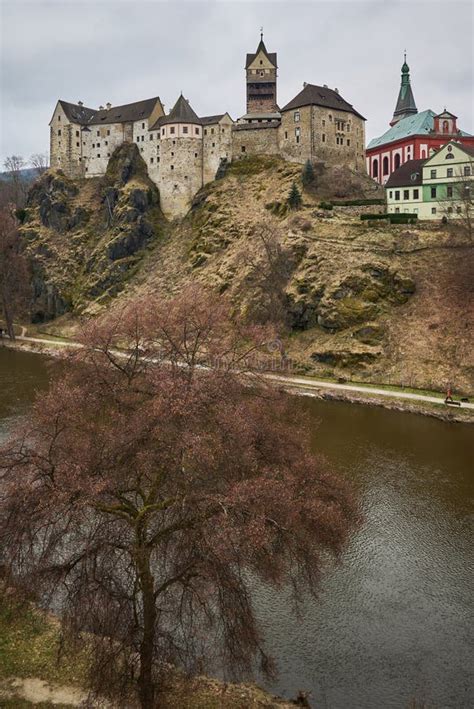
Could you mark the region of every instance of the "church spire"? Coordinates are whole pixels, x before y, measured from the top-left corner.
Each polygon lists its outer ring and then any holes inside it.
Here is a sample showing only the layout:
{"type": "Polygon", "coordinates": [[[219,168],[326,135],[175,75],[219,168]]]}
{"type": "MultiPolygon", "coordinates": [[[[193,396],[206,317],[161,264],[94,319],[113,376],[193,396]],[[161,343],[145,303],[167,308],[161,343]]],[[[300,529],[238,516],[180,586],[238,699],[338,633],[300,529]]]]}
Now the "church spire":
{"type": "Polygon", "coordinates": [[[404,62],[401,69],[401,84],[397,102],[391,123],[392,126],[400,120],[408,116],[418,113],[410,83],[410,70],[406,60],[406,49],[404,55],[404,62]]]}

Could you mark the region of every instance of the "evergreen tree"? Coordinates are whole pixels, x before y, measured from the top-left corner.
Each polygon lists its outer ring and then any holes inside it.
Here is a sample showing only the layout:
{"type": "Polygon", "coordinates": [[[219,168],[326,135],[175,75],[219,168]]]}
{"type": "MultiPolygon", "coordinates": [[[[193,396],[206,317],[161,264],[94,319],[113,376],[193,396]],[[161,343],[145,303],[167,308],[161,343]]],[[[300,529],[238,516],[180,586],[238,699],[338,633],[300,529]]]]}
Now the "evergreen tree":
{"type": "Polygon", "coordinates": [[[304,186],[307,186],[314,182],[315,178],[315,174],[313,166],[310,160],[308,159],[305,164],[303,168],[302,175],[302,181],[304,186]]]}
{"type": "Polygon", "coordinates": [[[287,201],[290,208],[294,210],[301,208],[302,201],[301,194],[295,182],[293,182],[287,201]]]}

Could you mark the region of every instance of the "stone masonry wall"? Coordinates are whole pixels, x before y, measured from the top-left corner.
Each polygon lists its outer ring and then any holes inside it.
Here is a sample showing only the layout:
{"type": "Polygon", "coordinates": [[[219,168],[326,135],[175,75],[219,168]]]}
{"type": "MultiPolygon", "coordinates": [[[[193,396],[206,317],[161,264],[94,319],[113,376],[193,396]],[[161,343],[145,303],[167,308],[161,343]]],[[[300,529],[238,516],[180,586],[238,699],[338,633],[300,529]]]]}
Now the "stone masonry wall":
{"type": "Polygon", "coordinates": [[[293,110],[283,112],[279,135],[279,144],[282,157],[288,160],[303,163],[308,159],[315,161],[322,161],[332,164],[344,164],[352,168],[364,169],[365,161],[365,134],[364,121],[354,114],[315,106],[306,106],[293,110]]]}
{"type": "Polygon", "coordinates": [[[160,194],[160,202],[163,213],[170,219],[185,214],[188,209],[195,194],[203,186],[203,154],[202,136],[194,137],[191,131],[187,136],[169,135],[160,138],[160,165],[158,183],[160,194]]]}
{"type": "Polygon", "coordinates": [[[235,126],[232,132],[232,159],[235,160],[250,155],[276,155],[280,153],[278,142],[278,125],[267,127],[262,124],[249,124],[249,127],[235,126]]]}
{"type": "Polygon", "coordinates": [[[215,179],[216,173],[222,159],[224,158],[230,161],[232,156],[232,129],[233,123],[229,116],[224,116],[219,123],[205,125],[203,129],[203,185],[215,179]]]}

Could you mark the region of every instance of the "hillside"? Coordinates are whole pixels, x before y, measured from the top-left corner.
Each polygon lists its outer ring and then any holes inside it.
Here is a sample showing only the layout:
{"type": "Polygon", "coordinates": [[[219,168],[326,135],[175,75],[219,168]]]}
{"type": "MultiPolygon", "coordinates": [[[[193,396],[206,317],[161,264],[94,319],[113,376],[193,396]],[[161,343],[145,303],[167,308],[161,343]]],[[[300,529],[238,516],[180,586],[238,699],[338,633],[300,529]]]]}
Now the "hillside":
{"type": "Polygon", "coordinates": [[[31,189],[22,229],[35,260],[35,304],[32,317],[48,332],[74,329],[74,314],[97,312],[113,300],[139,296],[152,290],[168,297],[193,280],[229,296],[244,316],[253,320],[279,319],[287,324],[281,331],[287,355],[295,372],[441,390],[449,383],[461,392],[473,393],[474,357],[469,337],[474,323],[473,294],[474,273],[473,246],[458,228],[436,224],[376,226],[360,221],[360,211],[376,211],[381,207],[335,207],[332,211],[318,207],[322,199],[335,198],[374,197],[381,196],[371,179],[335,169],[318,174],[315,187],[303,194],[303,207],[294,213],[285,207],[292,181],[300,182],[301,168],[275,158],[249,158],[232,164],[223,178],[206,186],[196,197],[189,213],[182,221],[166,222],[159,209],[159,196],[134,145],[124,145],[114,154],[106,177],[74,182],[57,172],[47,172],[31,189]]]}

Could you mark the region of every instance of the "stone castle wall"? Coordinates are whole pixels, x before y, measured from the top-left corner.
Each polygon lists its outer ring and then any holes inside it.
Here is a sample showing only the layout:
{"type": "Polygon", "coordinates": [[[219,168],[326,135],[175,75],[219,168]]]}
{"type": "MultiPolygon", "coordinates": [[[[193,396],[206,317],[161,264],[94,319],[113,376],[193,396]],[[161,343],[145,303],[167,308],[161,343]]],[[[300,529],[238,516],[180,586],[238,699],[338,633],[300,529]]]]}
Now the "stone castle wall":
{"type": "Polygon", "coordinates": [[[203,144],[201,128],[198,135],[193,135],[195,126],[190,125],[188,134],[184,134],[180,131],[173,134],[167,131],[165,135],[160,136],[160,164],[158,180],[161,207],[165,215],[170,218],[185,214],[188,209],[194,196],[203,185],[203,144]]]}
{"type": "Polygon", "coordinates": [[[232,133],[232,159],[239,159],[251,155],[276,155],[280,154],[279,142],[278,137],[279,131],[278,122],[274,125],[268,126],[264,124],[238,124],[234,126],[232,133]]]}

